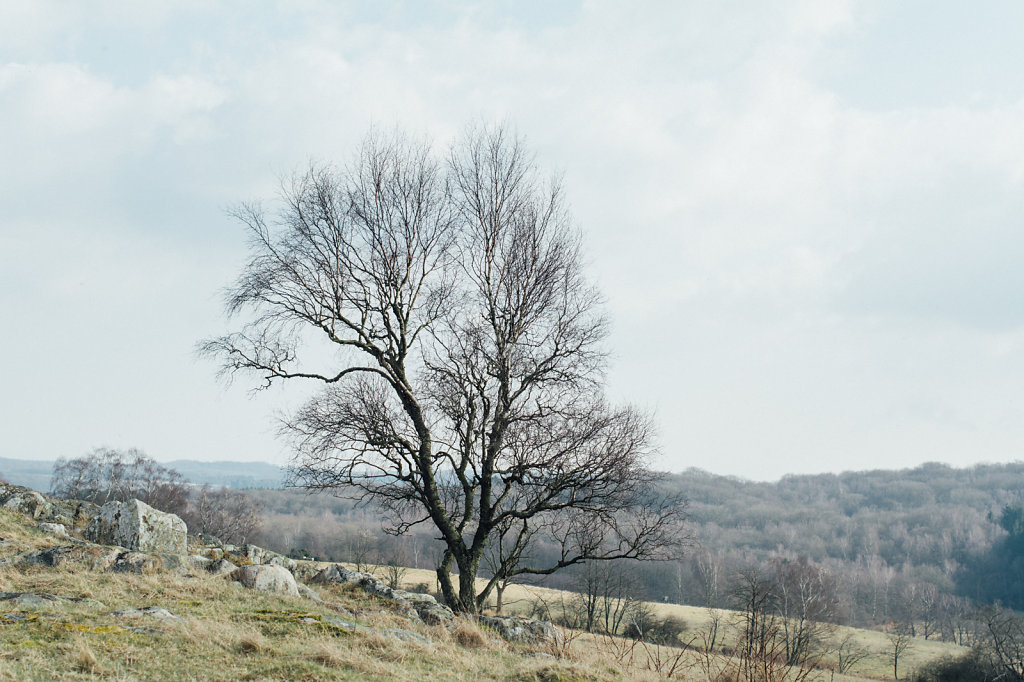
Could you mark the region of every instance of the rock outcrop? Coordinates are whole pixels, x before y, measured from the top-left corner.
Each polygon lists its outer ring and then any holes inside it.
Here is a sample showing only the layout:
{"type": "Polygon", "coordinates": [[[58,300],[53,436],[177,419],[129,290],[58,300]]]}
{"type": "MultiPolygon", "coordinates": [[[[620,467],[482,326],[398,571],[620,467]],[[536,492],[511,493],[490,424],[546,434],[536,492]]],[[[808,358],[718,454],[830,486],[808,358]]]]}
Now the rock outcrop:
{"type": "Polygon", "coordinates": [[[40,493],[27,487],[7,484],[0,484],[0,507],[18,512],[37,520],[48,520],[52,517],[53,507],[52,503],[40,493]]]}
{"type": "Polygon", "coordinates": [[[67,528],[64,524],[44,522],[38,525],[38,528],[44,532],[54,535],[59,538],[65,539],[69,539],[67,528]]]}
{"type": "Polygon", "coordinates": [[[293,575],[286,569],[280,566],[268,565],[250,565],[238,567],[229,575],[240,583],[245,587],[256,590],[270,593],[296,597],[300,596],[298,588],[293,575]]]}
{"type": "Polygon", "coordinates": [[[31,488],[0,482],[0,507],[16,511],[38,521],[58,523],[71,526],[84,524],[98,512],[99,507],[91,503],[78,500],[61,500],[51,499],[31,488]]]}
{"type": "Polygon", "coordinates": [[[532,643],[541,642],[553,642],[558,640],[559,634],[551,622],[537,620],[515,616],[479,616],[480,624],[490,628],[506,640],[516,642],[532,643]]]}
{"type": "MultiPolygon", "coordinates": [[[[430,594],[410,592],[394,588],[372,574],[355,571],[336,563],[327,566],[311,561],[298,561],[254,545],[205,544],[199,541],[189,548],[186,524],[175,515],[157,510],[140,501],[112,502],[100,507],[86,502],[53,500],[29,488],[0,483],[0,507],[22,513],[36,521],[35,527],[68,543],[5,557],[0,563],[51,566],[78,565],[93,570],[140,573],[168,572],[182,575],[203,574],[227,577],[246,588],[287,597],[299,597],[322,603],[324,598],[296,579],[317,584],[349,584],[389,602],[395,611],[414,621],[454,628],[460,619],[430,594]],[[76,539],[80,532],[86,541],[76,539]]],[[[477,622],[509,641],[529,643],[558,641],[560,634],[550,622],[514,616],[480,616],[477,622]]],[[[0,592],[0,602],[35,608],[82,601],[78,598],[32,593],[0,592]]],[[[108,613],[117,618],[144,617],[172,621],[178,617],[156,606],[108,613]]],[[[420,634],[394,627],[386,632],[406,641],[428,641],[420,634]]],[[[348,630],[366,627],[339,620],[331,625],[348,630]]],[[[332,619],[314,618],[312,622],[323,624],[332,619]]],[[[147,628],[126,629],[150,632],[147,628]]]]}
{"type": "Polygon", "coordinates": [[[373,575],[350,570],[338,564],[334,564],[323,569],[312,578],[311,582],[323,584],[329,583],[352,584],[357,585],[365,591],[391,601],[408,616],[432,625],[445,624],[454,620],[454,613],[446,606],[438,603],[434,597],[428,594],[410,592],[394,589],[373,575]]]}
{"type": "Polygon", "coordinates": [[[87,540],[104,545],[115,545],[139,552],[160,552],[183,555],[187,553],[187,529],[185,523],[176,515],[159,511],[138,500],[134,499],[128,502],[111,502],[100,508],[99,512],[90,522],[83,534],[87,540]]]}

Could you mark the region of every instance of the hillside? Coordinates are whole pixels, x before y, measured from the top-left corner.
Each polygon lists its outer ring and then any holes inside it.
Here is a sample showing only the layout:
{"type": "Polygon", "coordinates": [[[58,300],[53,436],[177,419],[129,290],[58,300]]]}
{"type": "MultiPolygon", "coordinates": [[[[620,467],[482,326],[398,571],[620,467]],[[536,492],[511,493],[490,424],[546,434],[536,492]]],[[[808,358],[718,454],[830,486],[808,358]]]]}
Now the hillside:
{"type": "MultiPolygon", "coordinates": [[[[870,628],[897,621],[958,642],[964,618],[976,604],[992,603],[993,597],[1009,604],[1013,594],[993,592],[1007,581],[986,579],[992,571],[981,571],[1001,556],[996,552],[1008,536],[998,517],[1006,505],[1020,505],[1024,488],[1024,464],[1016,463],[957,469],[933,463],[902,471],[875,471],[809,476],[787,476],[774,483],[754,482],[692,470],[669,476],[664,484],[671,492],[682,491],[688,499],[687,516],[693,541],[679,561],[643,564],[630,568],[637,596],[654,601],[723,608],[731,606],[730,586],[738,572],[754,566],[770,572],[781,562],[806,561],[824,574],[836,597],[835,618],[844,624],[870,628]]],[[[382,535],[380,512],[328,494],[312,495],[300,490],[260,491],[266,523],[255,540],[285,554],[310,555],[340,561],[396,562],[418,568],[429,568],[439,548],[427,528],[399,540],[382,535]]],[[[567,570],[544,581],[546,587],[579,589],[579,575],[567,570]]],[[[555,549],[538,545],[536,555],[555,549]]]]}
{"type": "MultiPolygon", "coordinates": [[[[427,596],[387,589],[378,579],[325,563],[290,560],[257,547],[209,546],[189,537],[188,556],[157,552],[132,551],[85,541],[98,511],[83,503],[51,501],[31,491],[4,485],[0,497],[0,676],[19,680],[78,679],[100,675],[126,679],[438,679],[585,680],[703,679],[703,670],[734,665],[726,634],[717,649],[701,651],[698,645],[704,621],[716,612],[649,603],[652,610],[685,618],[689,629],[674,647],[563,630],[520,639],[509,623],[532,628],[534,622],[510,617],[475,622],[443,615],[427,596]],[[247,573],[263,573],[286,573],[304,581],[295,593],[260,591],[260,582],[242,588],[247,573]],[[345,575],[345,581],[328,579],[330,575],[345,575]]],[[[866,654],[856,677],[835,675],[828,656],[808,679],[860,680],[887,678],[886,636],[878,632],[856,632],[866,654]]],[[[575,596],[552,590],[513,586],[506,599],[513,608],[539,599],[557,609],[575,596]]],[[[948,644],[920,640],[904,660],[907,667],[958,651],[948,644]]],[[[402,586],[429,583],[429,573],[409,571],[402,586]]],[[[717,612],[728,624],[737,621],[736,613],[717,612]]]]}

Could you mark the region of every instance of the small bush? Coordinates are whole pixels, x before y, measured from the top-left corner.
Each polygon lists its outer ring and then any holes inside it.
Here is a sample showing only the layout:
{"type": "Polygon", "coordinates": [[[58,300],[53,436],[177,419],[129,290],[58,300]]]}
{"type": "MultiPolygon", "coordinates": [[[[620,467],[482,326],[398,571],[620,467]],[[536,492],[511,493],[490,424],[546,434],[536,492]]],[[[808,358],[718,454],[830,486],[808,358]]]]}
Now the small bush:
{"type": "Polygon", "coordinates": [[[647,641],[652,643],[676,646],[680,645],[681,641],[680,636],[686,632],[688,626],[683,618],[676,616],[668,616],[662,619],[654,621],[643,634],[643,638],[647,641]]]}
{"type": "Polygon", "coordinates": [[[913,682],[993,682],[1000,679],[1000,672],[993,662],[980,649],[975,649],[963,656],[952,658],[944,658],[925,665],[913,673],[909,678],[913,682]]]}

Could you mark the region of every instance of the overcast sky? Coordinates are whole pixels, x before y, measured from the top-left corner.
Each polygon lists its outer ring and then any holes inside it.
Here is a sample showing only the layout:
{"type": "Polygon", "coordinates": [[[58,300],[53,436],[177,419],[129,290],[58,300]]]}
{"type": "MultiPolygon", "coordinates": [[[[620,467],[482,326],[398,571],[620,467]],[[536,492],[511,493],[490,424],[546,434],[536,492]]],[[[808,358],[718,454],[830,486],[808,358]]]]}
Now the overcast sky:
{"type": "Polygon", "coordinates": [[[371,125],[399,124],[444,144],[468,122],[508,120],[529,142],[545,166],[562,171],[595,277],[609,300],[614,358],[609,393],[656,412],[664,470],[699,468],[760,480],[795,473],[1021,460],[1024,424],[1024,2],[721,2],[279,2],[64,2],[0,0],[0,456],[39,459],[80,455],[97,446],[139,447],[158,459],[287,461],[285,444],[274,439],[274,413],[299,401],[302,390],[248,395],[246,383],[218,384],[213,365],[192,355],[196,341],[228,330],[219,295],[245,257],[245,232],[224,213],[235,201],[273,196],[279,177],[312,159],[345,161],[371,125]]]}

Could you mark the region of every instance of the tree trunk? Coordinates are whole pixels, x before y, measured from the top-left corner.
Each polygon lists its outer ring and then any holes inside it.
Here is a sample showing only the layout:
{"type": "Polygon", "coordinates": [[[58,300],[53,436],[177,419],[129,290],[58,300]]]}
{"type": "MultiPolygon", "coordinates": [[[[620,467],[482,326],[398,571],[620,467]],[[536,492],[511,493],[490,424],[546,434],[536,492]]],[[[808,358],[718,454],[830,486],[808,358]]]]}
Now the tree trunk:
{"type": "Polygon", "coordinates": [[[459,608],[453,610],[471,614],[477,614],[481,610],[477,602],[476,587],[477,561],[466,560],[464,565],[460,564],[459,585],[459,608]]]}

